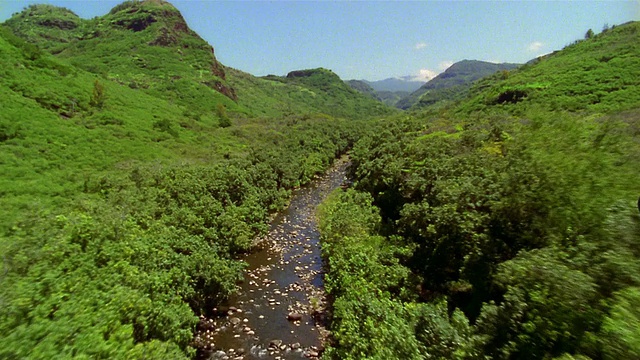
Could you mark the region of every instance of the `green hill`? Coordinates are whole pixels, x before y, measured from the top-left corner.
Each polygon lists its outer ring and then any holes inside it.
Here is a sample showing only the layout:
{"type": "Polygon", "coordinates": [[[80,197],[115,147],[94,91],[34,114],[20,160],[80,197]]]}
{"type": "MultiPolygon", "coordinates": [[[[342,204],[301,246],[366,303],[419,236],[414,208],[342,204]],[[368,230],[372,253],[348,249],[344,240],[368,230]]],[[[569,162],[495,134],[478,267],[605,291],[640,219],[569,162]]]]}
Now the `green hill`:
{"type": "Polygon", "coordinates": [[[252,114],[259,115],[304,114],[324,114],[337,117],[364,118],[393,113],[394,109],[352,89],[335,74],[329,70],[323,69],[315,69],[294,71],[283,77],[274,75],[258,78],[234,69],[227,69],[230,83],[237,89],[239,95],[238,104],[252,114]]]}
{"type": "Polygon", "coordinates": [[[309,82],[282,81],[286,86],[265,82],[232,69],[227,69],[215,59],[213,48],[189,28],[178,10],[166,1],[127,1],[111,10],[109,14],[89,20],[81,19],[68,10],[47,5],[32,5],[4,23],[17,35],[62,59],[67,59],[71,65],[99,75],[104,78],[163,99],[185,106],[193,119],[212,116],[216,111],[218,104],[222,104],[232,113],[248,115],[295,113],[324,113],[343,117],[357,114],[361,116],[386,113],[388,109],[368,100],[344,86],[335,74],[316,78],[309,82]],[[230,84],[225,74],[231,70],[235,75],[234,84],[230,84]],[[237,97],[236,91],[245,92],[245,97],[237,97]],[[273,106],[275,102],[281,102],[280,106],[273,106]]]}
{"type": "Polygon", "coordinates": [[[227,84],[223,67],[216,60],[211,46],[190,30],[178,10],[166,1],[129,1],[115,7],[109,14],[89,20],[80,19],[69,11],[48,5],[32,5],[5,23],[16,34],[63,59],[67,59],[71,65],[99,75],[104,78],[167,100],[176,101],[192,110],[195,116],[205,115],[214,111],[218,103],[223,103],[226,107],[234,109],[235,91],[227,84]]]}
{"type": "Polygon", "coordinates": [[[640,50],[638,23],[630,23],[615,27],[590,39],[578,41],[562,50],[540,58],[533,62],[522,67],[520,71],[498,74],[476,84],[468,100],[460,107],[468,111],[475,111],[501,104],[505,109],[520,108],[535,104],[548,110],[611,112],[635,107],[640,99],[640,84],[637,80],[640,76],[640,59],[636,56],[640,50]]]}
{"type": "Polygon", "coordinates": [[[382,120],[357,142],[352,151],[354,189],[338,193],[322,206],[320,224],[328,270],[324,281],[334,301],[332,329],[333,343],[324,356],[333,359],[390,358],[415,359],[635,359],[640,353],[637,325],[640,320],[640,220],[638,210],[640,151],[640,22],[619,25],[511,72],[499,73],[477,82],[464,98],[439,109],[418,110],[382,120]]]}
{"type": "Polygon", "coordinates": [[[329,72],[307,81],[259,79],[217,63],[210,46],[188,28],[177,9],[163,1],[129,1],[115,7],[109,14],[89,20],[81,19],[68,10],[45,5],[32,5],[0,26],[0,162],[0,251],[3,263],[0,292],[0,358],[192,358],[195,352],[192,341],[199,314],[206,314],[234,290],[243,268],[236,255],[249,249],[253,237],[265,232],[270,215],[285,206],[291,189],[305,183],[324,170],[351,146],[364,127],[357,119],[391,111],[382,104],[355,93],[329,72]]]}
{"type": "Polygon", "coordinates": [[[499,64],[474,60],[463,60],[452,65],[442,73],[432,79],[410,95],[400,100],[395,106],[404,110],[414,107],[420,108],[437,104],[444,104],[448,102],[464,98],[473,82],[477,80],[503,70],[509,71],[517,68],[520,64],[511,64],[507,63],[499,64]]]}
{"type": "Polygon", "coordinates": [[[377,99],[376,91],[367,82],[360,80],[349,80],[345,82],[351,87],[351,88],[372,98],[377,99]]]}

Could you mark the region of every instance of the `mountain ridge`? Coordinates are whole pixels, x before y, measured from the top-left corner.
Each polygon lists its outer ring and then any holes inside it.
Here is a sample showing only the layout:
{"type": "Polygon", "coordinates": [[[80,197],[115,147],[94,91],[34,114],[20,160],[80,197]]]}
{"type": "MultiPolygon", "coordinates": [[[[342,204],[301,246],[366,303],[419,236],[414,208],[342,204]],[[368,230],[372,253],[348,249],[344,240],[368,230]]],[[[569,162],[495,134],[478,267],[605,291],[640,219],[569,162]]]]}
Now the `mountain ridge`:
{"type": "MultiPolygon", "coordinates": [[[[70,10],[49,5],[31,5],[5,22],[14,33],[60,58],[68,59],[73,65],[120,84],[143,91],[166,100],[176,101],[187,107],[195,118],[215,113],[218,102],[233,113],[274,113],[268,108],[257,109],[256,105],[238,99],[235,88],[228,81],[225,66],[216,59],[214,47],[189,28],[180,11],[168,2],[161,0],[126,1],[112,8],[107,14],[91,19],[81,19],[70,10]],[[212,97],[215,101],[205,100],[212,97]]],[[[349,115],[336,106],[322,106],[317,98],[309,102],[310,106],[292,106],[302,111],[310,110],[343,116],[349,115]]],[[[340,89],[342,102],[370,101],[358,93],[345,89],[340,89]]],[[[388,112],[374,103],[368,104],[366,113],[388,112]]],[[[283,96],[288,98],[292,90],[283,91],[274,95],[267,90],[262,92],[263,97],[283,96]]],[[[328,99],[338,93],[324,92],[322,96],[328,99]]],[[[338,90],[337,75],[326,81],[335,83],[338,90]]],[[[252,81],[253,86],[265,83],[258,80],[252,81]]],[[[292,73],[301,72],[306,70],[293,70],[292,73]]],[[[300,82],[297,86],[307,86],[300,82]]]]}
{"type": "Polygon", "coordinates": [[[415,91],[427,82],[420,80],[415,80],[415,76],[402,76],[400,77],[393,77],[375,81],[365,80],[360,80],[370,85],[374,90],[379,91],[402,92],[411,92],[415,91]]]}
{"type": "Polygon", "coordinates": [[[453,64],[443,72],[432,79],[408,96],[402,99],[397,103],[397,107],[406,110],[415,106],[422,107],[429,106],[463,97],[470,87],[473,82],[498,71],[506,70],[507,71],[516,69],[521,64],[505,63],[498,64],[485,61],[473,60],[463,60],[453,64]]]}

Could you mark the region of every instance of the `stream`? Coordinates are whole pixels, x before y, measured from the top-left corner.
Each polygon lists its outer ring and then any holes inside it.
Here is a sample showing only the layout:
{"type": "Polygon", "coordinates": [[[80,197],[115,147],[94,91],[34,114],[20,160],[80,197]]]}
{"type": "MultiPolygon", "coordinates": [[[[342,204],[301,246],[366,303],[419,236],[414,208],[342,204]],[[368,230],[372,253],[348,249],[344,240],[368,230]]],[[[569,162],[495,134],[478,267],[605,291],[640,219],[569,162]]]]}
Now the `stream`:
{"type": "Polygon", "coordinates": [[[316,209],[329,193],[345,183],[348,158],[344,157],[336,162],[329,171],[306,186],[293,192],[289,206],[275,217],[271,223],[268,234],[259,241],[254,250],[241,258],[247,265],[239,291],[231,297],[226,305],[213,310],[218,316],[201,319],[195,341],[199,346],[197,358],[214,360],[287,359],[318,358],[323,351],[322,344],[328,333],[324,326],[324,298],[322,266],[319,236],[315,216],[316,209]]]}

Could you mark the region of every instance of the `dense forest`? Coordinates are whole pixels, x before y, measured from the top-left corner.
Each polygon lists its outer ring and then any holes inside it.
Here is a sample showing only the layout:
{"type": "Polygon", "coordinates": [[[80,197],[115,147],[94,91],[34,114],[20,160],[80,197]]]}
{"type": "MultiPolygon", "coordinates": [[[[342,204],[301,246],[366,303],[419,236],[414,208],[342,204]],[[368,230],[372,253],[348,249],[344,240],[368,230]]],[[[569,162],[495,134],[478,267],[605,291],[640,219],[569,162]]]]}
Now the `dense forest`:
{"type": "Polygon", "coordinates": [[[475,84],[467,98],[438,111],[416,111],[379,120],[355,145],[351,153],[354,188],[334,194],[322,207],[320,213],[328,271],[325,282],[333,300],[332,327],[334,343],[325,356],[335,359],[637,359],[640,355],[640,219],[637,208],[640,119],[640,24],[630,23],[610,29],[513,71],[504,71],[475,84]]]}
{"type": "Polygon", "coordinates": [[[235,291],[245,264],[238,259],[267,228],[272,215],[286,206],[292,190],[308,183],[341,155],[350,152],[352,187],[336,191],[319,209],[332,336],[323,357],[336,359],[637,359],[640,355],[640,219],[637,208],[640,152],[640,24],[630,23],[613,27],[514,70],[502,71],[481,80],[446,106],[415,108],[403,113],[351,88],[329,69],[294,70],[285,76],[256,77],[218,63],[212,47],[189,28],[177,9],[165,1],[125,1],[100,18],[82,19],[68,9],[33,4],[0,25],[0,255],[0,358],[186,359],[195,357],[194,335],[199,319],[235,291]]]}

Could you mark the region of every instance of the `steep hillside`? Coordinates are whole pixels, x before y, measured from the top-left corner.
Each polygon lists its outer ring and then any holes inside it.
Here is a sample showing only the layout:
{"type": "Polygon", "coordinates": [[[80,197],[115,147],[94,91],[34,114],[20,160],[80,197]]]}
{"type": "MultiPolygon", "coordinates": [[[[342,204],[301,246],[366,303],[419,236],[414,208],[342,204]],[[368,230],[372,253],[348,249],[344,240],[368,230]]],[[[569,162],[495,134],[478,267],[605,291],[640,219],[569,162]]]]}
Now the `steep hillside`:
{"type": "Polygon", "coordinates": [[[215,58],[212,47],[189,29],[180,12],[167,1],[128,1],[112,9],[109,14],[89,20],[80,19],[68,10],[45,5],[32,5],[7,21],[5,25],[11,28],[15,34],[53,53],[58,57],[68,59],[71,64],[110,80],[167,100],[176,101],[194,111],[194,117],[212,114],[219,102],[234,110],[235,91],[226,81],[223,67],[215,58]]]}
{"type": "Polygon", "coordinates": [[[404,110],[414,107],[418,108],[433,105],[437,103],[450,101],[464,98],[472,83],[477,80],[503,70],[512,70],[518,67],[518,64],[510,64],[506,63],[500,64],[474,60],[464,60],[454,64],[443,72],[422,86],[409,96],[402,99],[395,105],[404,110]]]}
{"type": "Polygon", "coordinates": [[[516,109],[532,105],[541,106],[548,110],[611,112],[635,107],[640,97],[640,60],[637,55],[640,51],[640,25],[636,22],[614,27],[590,39],[578,41],[562,50],[540,58],[512,73],[500,73],[476,84],[472,90],[469,98],[461,108],[467,111],[476,111],[500,105],[505,109],[516,109]]]}
{"type": "MultiPolygon", "coordinates": [[[[48,5],[32,5],[10,19],[4,24],[13,30],[15,34],[77,67],[99,75],[103,78],[185,106],[190,118],[195,120],[205,117],[215,117],[221,103],[233,116],[276,115],[296,113],[323,113],[345,117],[355,115],[358,109],[358,116],[388,112],[388,110],[339,85],[321,88],[307,88],[317,85],[312,82],[307,84],[301,83],[278,87],[232,69],[227,69],[216,60],[213,48],[189,28],[179,11],[171,4],[162,0],[146,0],[142,1],[127,1],[113,8],[107,15],[89,20],[81,19],[69,10],[48,5]],[[232,85],[227,77],[228,70],[236,75],[232,85]],[[239,98],[237,92],[244,93],[244,97],[239,98]]],[[[334,75],[325,85],[338,79],[334,75]]]]}
{"type": "Polygon", "coordinates": [[[617,26],[512,72],[496,74],[477,83],[466,98],[446,108],[411,112],[379,121],[352,149],[354,189],[334,194],[320,212],[323,250],[327,262],[326,287],[335,300],[332,326],[334,342],[324,356],[330,359],[394,358],[399,359],[636,359],[640,353],[638,326],[640,319],[640,223],[638,208],[640,153],[640,22],[617,26]]]}

